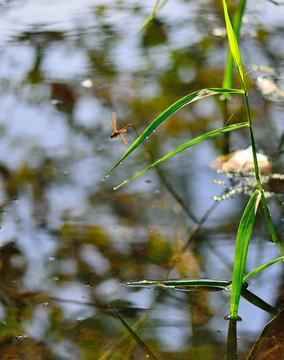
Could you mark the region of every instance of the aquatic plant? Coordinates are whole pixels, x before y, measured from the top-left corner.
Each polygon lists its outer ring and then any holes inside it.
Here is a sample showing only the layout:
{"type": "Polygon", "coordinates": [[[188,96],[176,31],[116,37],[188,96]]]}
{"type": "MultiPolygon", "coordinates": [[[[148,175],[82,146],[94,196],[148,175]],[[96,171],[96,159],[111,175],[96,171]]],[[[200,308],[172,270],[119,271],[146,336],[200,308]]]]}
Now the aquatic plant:
{"type": "MultiPolygon", "coordinates": [[[[227,64],[225,70],[222,88],[209,88],[196,91],[182,98],[170,106],[159,115],[144,131],[117,162],[108,173],[107,176],[146,139],[153,133],[158,126],[164,122],[172,115],[180,109],[196,101],[199,101],[210,96],[221,95],[224,100],[224,106],[226,107],[229,100],[228,95],[233,94],[243,96],[246,104],[247,121],[235,124],[227,124],[227,119],[224,119],[224,126],[220,128],[206,133],[177,147],[166,155],[154,162],[146,168],[115,187],[115,190],[144,173],[180,152],[185,150],[190,147],[210,138],[246,127],[248,128],[253,161],[254,176],[257,188],[251,196],[246,206],[239,224],[236,240],[232,281],[226,282],[225,285],[219,281],[201,279],[196,282],[188,281],[183,281],[182,289],[188,289],[197,288],[195,286],[208,288],[208,280],[212,289],[231,289],[230,318],[235,321],[238,317],[238,313],[239,301],[244,281],[249,277],[253,276],[278,261],[283,260],[283,256],[270,262],[255,269],[249,275],[244,276],[248,248],[256,214],[260,201],[261,201],[272,239],[284,256],[284,251],[277,237],[265,196],[261,181],[251,116],[248,96],[239,47],[239,42],[238,37],[246,1],[240,0],[233,25],[229,11],[227,1],[222,0],[229,45],[227,64]],[[235,89],[231,88],[233,75],[233,63],[236,66],[242,87],[242,89],[235,89]]],[[[158,286],[174,288],[180,288],[182,280],[171,280],[170,282],[160,281],[151,281],[143,280],[139,282],[128,282],[127,285],[144,286],[158,286]]],[[[159,9],[157,1],[154,12],[146,22],[146,26],[159,9]]]]}

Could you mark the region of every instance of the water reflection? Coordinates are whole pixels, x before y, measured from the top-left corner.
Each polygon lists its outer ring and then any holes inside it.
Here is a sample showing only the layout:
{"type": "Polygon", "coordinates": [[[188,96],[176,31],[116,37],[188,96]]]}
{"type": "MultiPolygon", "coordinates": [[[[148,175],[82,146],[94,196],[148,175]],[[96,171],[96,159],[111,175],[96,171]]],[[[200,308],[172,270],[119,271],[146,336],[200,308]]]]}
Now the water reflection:
{"type": "MultiPolygon", "coordinates": [[[[79,1],[39,3],[31,0],[22,3],[9,1],[1,5],[0,96],[0,172],[1,176],[0,285],[0,333],[2,358],[79,359],[108,358],[115,359],[128,358],[143,359],[145,354],[135,340],[131,339],[123,323],[109,313],[112,306],[129,326],[135,325],[134,330],[156,357],[218,359],[226,352],[227,323],[222,319],[229,309],[229,295],[225,293],[188,295],[175,292],[129,289],[120,283],[132,279],[164,279],[176,254],[179,254],[170,273],[173,278],[187,277],[198,278],[211,277],[231,279],[236,229],[246,198],[236,198],[219,204],[206,216],[218,188],[211,182],[216,176],[208,166],[222,147],[221,138],[180,155],[177,161],[171,161],[161,169],[117,192],[111,188],[147,165],[152,155],[157,159],[176,146],[221,124],[219,99],[209,100],[178,113],[149,137],[144,149],[136,152],[105,181],[101,180],[124,151],[124,144],[109,139],[111,112],[116,111],[122,124],[133,123],[134,130],[129,132],[127,140],[131,142],[155,116],[176,100],[192,91],[221,83],[220,56],[226,40],[209,38],[208,16],[204,14],[204,5],[191,2],[168,2],[160,16],[145,33],[137,33],[153,4],[133,1],[119,2],[79,1]]],[[[266,102],[252,81],[251,87],[258,143],[268,154],[277,154],[282,103],[266,102]]],[[[260,218],[247,265],[251,268],[278,255],[277,250],[267,241],[268,231],[260,218]]],[[[238,325],[238,336],[256,339],[268,318],[263,311],[243,302],[241,306],[242,317],[249,320],[238,325]]],[[[272,305],[283,283],[279,275],[281,268],[279,264],[251,283],[252,289],[272,305]]],[[[268,64],[283,72],[268,43],[259,37],[257,47],[268,64]]],[[[237,149],[247,145],[246,131],[240,131],[231,138],[233,148],[237,149]]],[[[220,8],[213,2],[207,1],[217,27],[220,8]]],[[[270,205],[281,230],[281,211],[272,200],[270,205]]],[[[233,103],[236,121],[244,115],[237,98],[233,103]]],[[[283,164],[278,156],[274,171],[282,172],[283,164]]],[[[269,36],[279,40],[281,33],[272,30],[269,36]]],[[[262,23],[254,25],[260,31],[262,23]]]]}

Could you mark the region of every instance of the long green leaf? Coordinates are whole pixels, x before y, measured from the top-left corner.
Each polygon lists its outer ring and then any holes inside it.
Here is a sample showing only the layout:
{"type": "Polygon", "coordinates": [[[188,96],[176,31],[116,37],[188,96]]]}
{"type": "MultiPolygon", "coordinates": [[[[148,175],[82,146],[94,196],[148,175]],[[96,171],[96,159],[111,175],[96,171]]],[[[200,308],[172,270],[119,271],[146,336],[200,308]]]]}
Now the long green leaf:
{"type": "Polygon", "coordinates": [[[284,256],[283,256],[264,264],[257,268],[252,271],[243,278],[243,281],[245,281],[252,277],[274,264],[282,260],[283,262],[284,260],[284,256]]]}
{"type": "Polygon", "coordinates": [[[126,180],[114,188],[114,190],[115,190],[144,173],[146,172],[157,165],[173,156],[182,151],[207,139],[223,133],[224,133],[244,127],[249,125],[248,122],[244,122],[246,123],[239,123],[220,128],[207,133],[200,136],[180,146],[173,150],[169,153],[146,168],[137,174],[130,178],[126,180]]]}
{"type": "Polygon", "coordinates": [[[154,120],[144,131],[136,140],[119,160],[107,174],[108,175],[139,145],[162,123],[166,120],[177,111],[181,108],[191,103],[209,96],[227,93],[240,94],[244,94],[244,90],[234,89],[213,88],[209,88],[194,92],[182,98],[173,104],[169,107],[154,120]]]}
{"type": "Polygon", "coordinates": [[[223,0],[223,6],[226,25],[229,43],[230,49],[235,63],[239,73],[243,86],[244,90],[246,89],[244,80],[244,76],[243,72],[242,65],[241,57],[238,44],[238,40],[234,31],[234,30],[231,18],[229,12],[227,2],[227,0],[223,0]]]}
{"type": "Polygon", "coordinates": [[[243,280],[243,276],[246,262],[248,247],[250,239],[254,221],[261,195],[259,190],[256,190],[251,197],[242,216],[239,226],[237,236],[235,251],[234,265],[233,274],[231,294],[230,317],[236,320],[237,316],[239,303],[243,280]]]}
{"type": "MultiPolygon", "coordinates": [[[[233,68],[234,62],[230,49],[228,49],[226,67],[225,65],[225,70],[222,84],[224,88],[229,88],[232,86],[233,72],[233,68]]],[[[238,7],[235,14],[233,24],[237,41],[239,37],[240,27],[241,29],[241,27],[244,10],[245,10],[246,0],[241,0],[238,5],[238,7]]],[[[227,96],[228,95],[223,96],[226,98],[227,96]]]]}
{"type": "Polygon", "coordinates": [[[201,279],[189,279],[185,279],[161,280],[152,280],[130,281],[123,283],[128,286],[143,287],[161,287],[171,289],[176,289],[186,291],[198,290],[211,291],[225,290],[229,290],[231,285],[231,281],[223,280],[201,279]]]}

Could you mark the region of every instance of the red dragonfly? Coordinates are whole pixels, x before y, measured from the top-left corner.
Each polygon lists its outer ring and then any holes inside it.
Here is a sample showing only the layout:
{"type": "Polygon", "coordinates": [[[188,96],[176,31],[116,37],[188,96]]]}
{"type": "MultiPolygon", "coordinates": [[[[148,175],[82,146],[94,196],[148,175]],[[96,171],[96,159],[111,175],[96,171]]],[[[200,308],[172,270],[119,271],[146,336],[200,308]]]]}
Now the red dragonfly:
{"type": "Polygon", "coordinates": [[[124,144],[128,144],[128,143],[125,138],[120,134],[125,133],[126,133],[128,128],[133,124],[129,124],[122,128],[123,129],[117,130],[116,119],[116,113],[114,112],[112,113],[113,125],[111,123],[107,123],[113,128],[114,131],[111,135],[110,133],[110,138],[114,138],[118,136],[119,136],[124,144]]]}

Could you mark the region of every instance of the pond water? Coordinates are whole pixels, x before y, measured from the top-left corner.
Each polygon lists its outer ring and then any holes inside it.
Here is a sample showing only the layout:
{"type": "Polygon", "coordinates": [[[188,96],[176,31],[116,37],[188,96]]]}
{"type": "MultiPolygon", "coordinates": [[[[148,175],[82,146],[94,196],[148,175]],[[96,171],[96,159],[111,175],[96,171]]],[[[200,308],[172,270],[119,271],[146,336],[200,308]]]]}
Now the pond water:
{"type": "MultiPolygon", "coordinates": [[[[224,139],[218,136],[183,152],[116,191],[114,187],[186,141],[223,125],[221,99],[211,97],[184,108],[161,126],[108,177],[101,181],[127,148],[118,137],[110,140],[112,112],[116,112],[118,127],[133,123],[125,136],[130,145],[154,118],[179,98],[199,89],[221,86],[227,48],[221,2],[170,0],[146,30],[139,32],[146,17],[152,12],[155,1],[62,0],[26,1],[0,1],[0,175],[1,186],[0,273],[0,339],[3,359],[145,359],[222,359],[226,356],[229,321],[224,320],[230,309],[230,292],[185,292],[125,287],[122,282],[132,280],[176,278],[207,278],[231,280],[237,227],[249,196],[243,194],[215,203],[212,196],[221,194],[225,187],[213,183],[213,179],[225,180],[224,175],[215,173],[208,164],[223,152],[224,139]],[[131,337],[126,323],[135,330],[136,338],[131,337]],[[199,223],[208,210],[208,218],[199,223]],[[195,236],[189,235],[197,225],[195,236]]],[[[284,49],[283,44],[284,7],[264,0],[248,2],[241,34],[241,50],[246,73],[256,140],[260,150],[270,156],[274,172],[283,174],[284,49]],[[262,86],[272,82],[272,91],[262,86]]],[[[254,346],[251,358],[280,359],[283,352],[283,322],[272,321],[273,349],[256,342],[272,315],[242,298],[239,311],[242,320],[237,323],[238,359],[246,358],[254,346]]],[[[247,289],[275,308],[283,308],[284,290],[283,263],[278,263],[252,279],[247,289]]],[[[276,245],[271,242],[268,228],[260,208],[248,253],[247,272],[281,255],[276,245]]],[[[278,236],[283,239],[283,195],[277,194],[268,200],[278,236]]],[[[250,144],[247,129],[241,129],[230,134],[230,150],[242,149],[250,144]]],[[[241,97],[232,96],[230,107],[231,123],[243,121],[246,115],[241,97]]]]}

